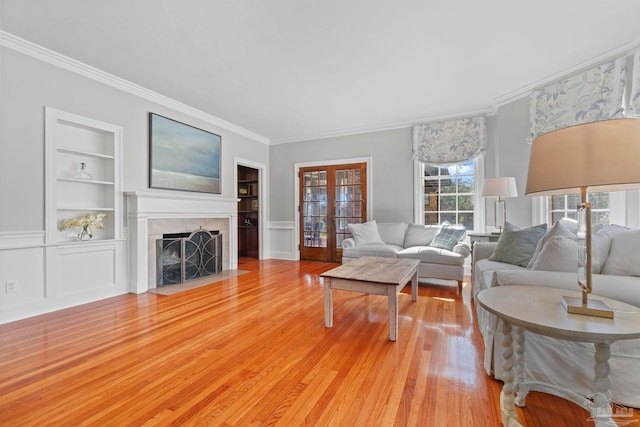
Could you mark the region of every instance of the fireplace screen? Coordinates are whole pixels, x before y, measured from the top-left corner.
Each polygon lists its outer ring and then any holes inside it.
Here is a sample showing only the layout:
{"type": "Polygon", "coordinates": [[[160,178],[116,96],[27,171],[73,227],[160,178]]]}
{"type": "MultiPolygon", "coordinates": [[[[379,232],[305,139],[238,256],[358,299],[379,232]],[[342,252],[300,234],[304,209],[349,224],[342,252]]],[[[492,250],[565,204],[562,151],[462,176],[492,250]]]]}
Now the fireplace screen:
{"type": "Polygon", "coordinates": [[[191,233],[165,234],[162,239],[156,240],[157,270],[157,286],[182,283],[214,274],[222,271],[222,235],[217,231],[208,231],[199,229],[191,233]]]}

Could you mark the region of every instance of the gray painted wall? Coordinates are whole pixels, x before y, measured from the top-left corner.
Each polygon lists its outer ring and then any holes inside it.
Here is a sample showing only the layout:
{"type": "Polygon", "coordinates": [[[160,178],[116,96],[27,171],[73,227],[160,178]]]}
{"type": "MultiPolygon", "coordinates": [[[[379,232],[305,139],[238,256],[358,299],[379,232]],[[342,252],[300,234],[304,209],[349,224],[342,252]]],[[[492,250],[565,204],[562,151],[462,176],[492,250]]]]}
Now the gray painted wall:
{"type": "MultiPolygon", "coordinates": [[[[373,187],[371,191],[373,207],[369,217],[381,221],[398,221],[413,222],[413,188],[414,184],[413,163],[411,159],[412,141],[411,127],[395,130],[270,146],[271,221],[294,221],[294,179],[293,172],[295,163],[363,156],[371,156],[373,160],[373,187]]],[[[507,200],[507,220],[521,227],[533,226],[532,204],[533,198],[524,194],[525,190],[530,152],[530,145],[527,141],[530,131],[530,116],[529,97],[527,96],[500,106],[494,115],[487,118],[487,153],[484,159],[485,177],[512,176],[516,178],[519,197],[507,200]]],[[[632,227],[638,227],[640,223],[640,191],[627,191],[625,224],[632,227]]],[[[489,232],[493,230],[493,199],[487,199],[485,207],[485,223],[489,232]]]]}
{"type": "MultiPolygon", "coordinates": [[[[270,146],[270,178],[271,198],[270,221],[294,221],[294,163],[364,156],[372,156],[373,187],[370,191],[373,202],[370,217],[379,221],[398,221],[413,222],[414,163],[411,158],[412,150],[412,128],[393,130],[270,146]]],[[[508,200],[508,219],[517,225],[528,226],[531,221],[531,200],[524,196],[530,146],[526,142],[529,130],[529,102],[528,97],[500,107],[495,115],[487,118],[487,153],[485,157],[485,177],[515,176],[518,184],[519,198],[508,200]]],[[[486,205],[486,225],[493,224],[493,199],[488,199],[486,205]]]]}
{"type": "Polygon", "coordinates": [[[372,210],[368,216],[379,221],[398,221],[413,222],[413,162],[411,158],[412,132],[410,128],[385,131],[270,146],[269,152],[270,162],[270,221],[291,221],[295,220],[294,193],[295,178],[294,173],[296,163],[312,162],[372,156],[371,176],[373,188],[368,189],[372,204],[372,210]]]}
{"type": "Polygon", "coordinates": [[[121,126],[124,131],[123,154],[123,180],[122,187],[124,191],[144,190],[148,188],[148,113],[152,112],[222,135],[222,197],[232,197],[234,193],[233,170],[233,160],[235,156],[263,164],[268,164],[268,146],[185,114],[160,105],[9,49],[2,47],[0,51],[0,165],[0,231],[29,231],[44,230],[44,105],[49,107],[121,126]]]}
{"type": "MultiPolygon", "coordinates": [[[[499,107],[494,118],[495,124],[495,131],[492,137],[494,148],[490,154],[494,169],[485,168],[485,177],[512,176],[516,178],[519,198],[507,199],[507,220],[512,223],[524,227],[531,226],[532,214],[531,197],[524,195],[527,176],[530,152],[530,146],[527,142],[530,130],[529,96],[499,107]]],[[[487,207],[491,211],[486,215],[487,223],[493,222],[493,198],[487,201],[487,207]]]]}

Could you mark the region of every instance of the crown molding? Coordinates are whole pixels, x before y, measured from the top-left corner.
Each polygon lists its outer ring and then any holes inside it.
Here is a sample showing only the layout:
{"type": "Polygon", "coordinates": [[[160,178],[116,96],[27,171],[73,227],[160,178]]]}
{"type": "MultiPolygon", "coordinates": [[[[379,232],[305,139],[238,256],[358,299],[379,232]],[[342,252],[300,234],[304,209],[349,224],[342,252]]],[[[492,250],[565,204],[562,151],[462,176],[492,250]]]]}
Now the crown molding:
{"type": "Polygon", "coordinates": [[[595,57],[571,67],[550,75],[545,78],[499,97],[494,100],[496,108],[515,101],[522,98],[529,96],[532,92],[540,87],[561,79],[573,74],[594,66],[622,55],[627,55],[633,53],[640,45],[640,36],[633,41],[619,47],[604,54],[595,57]]]}
{"type": "Polygon", "coordinates": [[[193,117],[213,125],[262,143],[268,145],[270,141],[264,136],[214,116],[158,93],[106,72],[21,38],[0,29],[0,45],[37,59],[123,91],[133,95],[164,106],[193,117]]]}
{"type": "Polygon", "coordinates": [[[295,137],[283,138],[272,138],[270,142],[273,145],[322,139],[340,137],[366,133],[386,131],[411,127],[417,124],[440,121],[445,121],[476,116],[490,116],[495,114],[496,109],[492,106],[487,108],[478,110],[439,116],[433,116],[426,118],[422,118],[411,120],[361,126],[336,130],[303,134],[295,137]]]}
{"type": "Polygon", "coordinates": [[[86,77],[191,116],[213,125],[268,145],[272,145],[339,137],[359,134],[392,130],[410,127],[415,124],[449,120],[480,115],[494,116],[498,108],[528,96],[537,88],[623,54],[630,54],[640,46],[640,37],[611,51],[554,74],[494,99],[490,106],[485,109],[440,116],[428,117],[412,120],[373,124],[333,130],[315,132],[292,137],[271,139],[182,103],[173,99],[73,59],[4,31],[0,29],[0,45],[86,77]]]}

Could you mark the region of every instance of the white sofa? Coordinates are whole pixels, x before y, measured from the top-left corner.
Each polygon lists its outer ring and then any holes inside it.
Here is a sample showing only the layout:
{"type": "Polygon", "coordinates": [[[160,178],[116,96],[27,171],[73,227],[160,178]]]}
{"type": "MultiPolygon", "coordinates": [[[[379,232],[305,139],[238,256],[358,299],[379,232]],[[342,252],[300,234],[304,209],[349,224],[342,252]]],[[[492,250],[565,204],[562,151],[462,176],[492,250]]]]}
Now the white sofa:
{"type": "Polygon", "coordinates": [[[413,224],[407,224],[403,222],[389,223],[377,223],[373,221],[361,224],[348,224],[353,237],[344,240],[342,244],[342,264],[347,263],[362,256],[372,256],[419,259],[418,275],[419,279],[427,279],[456,280],[461,290],[464,276],[464,261],[470,254],[470,246],[463,241],[466,234],[463,227],[455,226],[436,226],[413,224]],[[448,232],[452,233],[447,243],[441,244],[448,239],[442,237],[448,232]]]}
{"type": "MultiPolygon", "coordinates": [[[[544,286],[578,291],[577,272],[559,266],[569,251],[577,266],[577,253],[567,238],[549,237],[555,227],[545,235],[546,242],[541,239],[534,255],[538,257],[542,254],[540,250],[551,242],[561,242],[555,246],[563,248],[564,254],[555,250],[546,255],[551,261],[546,264],[564,271],[546,271],[542,269],[533,270],[533,264],[545,264],[538,258],[525,267],[489,259],[499,243],[478,242],[474,244],[472,258],[472,297],[474,298],[478,324],[485,346],[484,366],[487,373],[492,374],[498,379],[503,379],[502,358],[502,322],[478,305],[476,295],[488,287],[517,285],[544,286]]],[[[525,336],[526,347],[525,358],[526,374],[529,379],[566,388],[585,396],[593,394],[594,364],[594,344],[572,342],[543,336],[526,331],[525,336]]],[[[593,294],[618,300],[640,308],[640,230],[631,230],[613,226],[602,229],[610,232],[595,233],[593,294]]],[[[612,399],[619,404],[640,408],[640,339],[618,341],[612,344],[610,361],[612,399]]]]}

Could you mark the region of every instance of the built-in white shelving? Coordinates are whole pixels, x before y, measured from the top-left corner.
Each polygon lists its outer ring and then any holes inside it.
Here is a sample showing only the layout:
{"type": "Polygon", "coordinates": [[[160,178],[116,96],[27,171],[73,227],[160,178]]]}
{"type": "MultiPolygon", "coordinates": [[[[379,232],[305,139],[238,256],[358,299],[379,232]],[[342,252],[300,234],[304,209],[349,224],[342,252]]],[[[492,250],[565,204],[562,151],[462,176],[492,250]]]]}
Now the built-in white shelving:
{"type": "Polygon", "coordinates": [[[122,214],[123,196],[121,189],[121,152],[123,132],[121,127],[89,118],[46,107],[45,112],[45,185],[46,189],[45,218],[46,253],[45,260],[47,289],[46,296],[53,301],[77,302],[90,301],[120,294],[126,291],[125,244],[122,234],[122,214]],[[99,213],[105,213],[104,229],[94,229],[91,240],[79,240],[77,228],[71,228],[60,231],[59,227],[64,220],[99,213]],[[82,163],[85,167],[80,175],[82,163]]]}
{"type": "Polygon", "coordinates": [[[95,229],[92,241],[106,241],[120,238],[121,223],[120,156],[122,140],[122,128],[114,125],[46,107],[45,114],[46,118],[47,170],[47,243],[63,243],[77,241],[75,229],[59,230],[59,226],[64,220],[94,213],[107,213],[103,229],[95,229]],[[86,172],[91,175],[91,179],[83,179],[77,177],[83,163],[86,172]]]}

